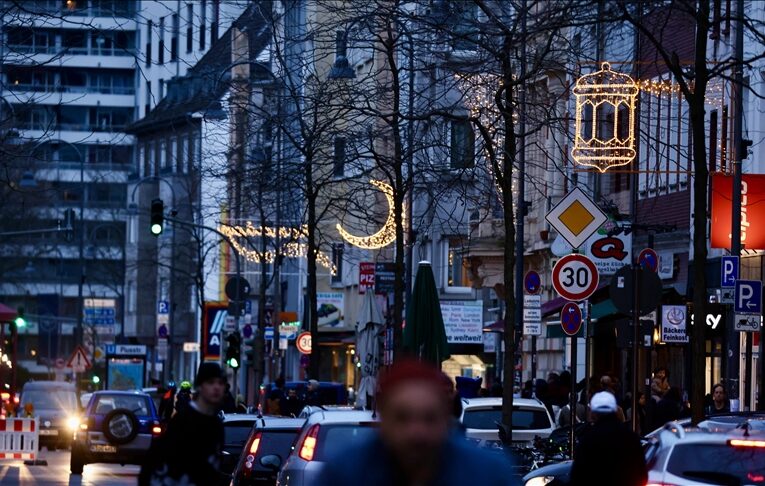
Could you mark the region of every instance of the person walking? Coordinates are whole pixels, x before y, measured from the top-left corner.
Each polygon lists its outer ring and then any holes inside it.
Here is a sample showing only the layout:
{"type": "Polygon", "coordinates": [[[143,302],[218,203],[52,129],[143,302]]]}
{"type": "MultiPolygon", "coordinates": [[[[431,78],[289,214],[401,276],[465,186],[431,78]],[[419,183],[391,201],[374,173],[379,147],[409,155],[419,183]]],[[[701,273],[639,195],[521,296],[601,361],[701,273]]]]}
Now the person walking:
{"type": "Polygon", "coordinates": [[[191,392],[191,383],[188,381],[184,381],[180,383],[180,388],[175,398],[175,413],[178,413],[187,409],[192,399],[191,392]]]}
{"type": "Polygon", "coordinates": [[[580,486],[596,484],[611,484],[623,486],[644,486],[647,481],[647,473],[642,449],[639,437],[617,418],[617,401],[612,393],[603,391],[593,395],[590,403],[591,413],[594,423],[582,436],[575,452],[571,473],[570,486],[580,486]]]}
{"type": "Polygon", "coordinates": [[[305,399],[306,405],[321,405],[321,401],[320,397],[319,392],[320,383],[314,379],[310,379],[308,382],[307,390],[305,399]]]}
{"type": "Polygon", "coordinates": [[[176,386],[174,382],[170,382],[167,388],[162,395],[159,406],[158,413],[160,420],[163,424],[167,424],[170,420],[173,414],[174,408],[174,403],[176,391],[176,386]]]}
{"type": "Polygon", "coordinates": [[[236,402],[231,390],[231,387],[229,383],[225,383],[225,388],[223,401],[221,409],[226,414],[236,413],[236,402]]]}
{"type": "Polygon", "coordinates": [[[217,363],[205,362],[200,365],[194,382],[197,393],[193,401],[186,407],[177,412],[170,421],[165,434],[152,443],[151,450],[141,469],[138,482],[139,486],[170,485],[199,486],[215,486],[228,483],[229,479],[219,471],[219,461],[224,439],[223,424],[217,413],[223,402],[225,382],[225,373],[217,363]]]}
{"type": "Polygon", "coordinates": [[[471,485],[494,486],[516,484],[509,461],[500,455],[478,449],[454,433],[451,425],[452,393],[445,385],[444,375],[437,368],[422,362],[402,359],[395,362],[380,378],[377,402],[380,419],[379,433],[370,439],[340,453],[326,462],[315,485],[324,486],[344,486],[348,485],[383,486],[395,485],[410,486],[458,486],[471,485]]]}
{"type": "Polygon", "coordinates": [[[274,380],[274,385],[267,398],[268,412],[272,415],[286,415],[283,409],[283,403],[285,398],[285,394],[284,390],[285,386],[285,380],[283,376],[279,376],[274,380]]]}

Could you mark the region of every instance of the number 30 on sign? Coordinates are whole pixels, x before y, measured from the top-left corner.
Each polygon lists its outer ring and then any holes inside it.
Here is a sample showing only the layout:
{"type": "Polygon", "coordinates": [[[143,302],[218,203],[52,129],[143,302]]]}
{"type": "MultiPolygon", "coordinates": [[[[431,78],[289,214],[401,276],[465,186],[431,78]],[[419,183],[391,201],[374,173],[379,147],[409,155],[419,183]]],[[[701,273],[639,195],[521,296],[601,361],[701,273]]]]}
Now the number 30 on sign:
{"type": "Polygon", "coordinates": [[[597,269],[593,262],[588,257],[578,254],[571,254],[565,256],[559,260],[553,269],[552,276],[553,286],[560,296],[571,301],[578,301],[585,300],[591,296],[598,287],[599,277],[597,269]]]}

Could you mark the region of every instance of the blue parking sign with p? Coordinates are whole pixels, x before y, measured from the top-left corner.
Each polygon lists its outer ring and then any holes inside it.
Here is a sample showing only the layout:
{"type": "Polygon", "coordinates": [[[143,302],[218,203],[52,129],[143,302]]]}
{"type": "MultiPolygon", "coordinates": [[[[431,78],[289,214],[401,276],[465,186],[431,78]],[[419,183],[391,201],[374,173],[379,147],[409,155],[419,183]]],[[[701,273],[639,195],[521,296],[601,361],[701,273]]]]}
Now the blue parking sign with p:
{"type": "Polygon", "coordinates": [[[737,280],[735,286],[734,312],[740,314],[762,314],[762,281],[737,280]]]}
{"type": "Polygon", "coordinates": [[[738,278],[739,268],[739,256],[723,256],[721,259],[721,288],[734,288],[738,278]]]}
{"type": "Polygon", "coordinates": [[[158,301],[157,304],[157,314],[169,314],[169,302],[167,301],[158,301]]]}

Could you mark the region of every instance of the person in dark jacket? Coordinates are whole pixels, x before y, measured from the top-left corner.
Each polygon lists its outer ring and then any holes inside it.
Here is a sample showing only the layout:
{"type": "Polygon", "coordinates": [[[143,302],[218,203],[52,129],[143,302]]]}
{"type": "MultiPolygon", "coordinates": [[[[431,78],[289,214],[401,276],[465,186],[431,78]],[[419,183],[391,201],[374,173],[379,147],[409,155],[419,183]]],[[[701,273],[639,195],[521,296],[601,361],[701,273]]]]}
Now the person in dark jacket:
{"type": "Polygon", "coordinates": [[[723,385],[718,383],[713,386],[712,389],[711,399],[705,408],[705,414],[710,415],[726,413],[730,413],[730,402],[727,398],[727,394],[723,385]]]}
{"type": "Polygon", "coordinates": [[[223,400],[221,407],[222,411],[227,414],[236,413],[236,402],[234,397],[231,391],[231,387],[229,383],[225,383],[225,390],[223,400]]]}
{"type": "Polygon", "coordinates": [[[177,393],[175,399],[175,413],[178,413],[187,409],[192,399],[191,387],[191,383],[187,381],[183,381],[180,385],[180,389],[177,393]]]}
{"type": "Polygon", "coordinates": [[[200,365],[194,383],[197,393],[195,399],[185,408],[177,413],[171,420],[164,435],[153,442],[150,452],[139,474],[138,486],[168,485],[201,486],[215,486],[226,483],[224,475],[219,471],[219,461],[224,439],[223,423],[217,413],[223,401],[225,381],[225,373],[217,363],[205,362],[200,365]]]}
{"type": "Polygon", "coordinates": [[[509,461],[496,454],[476,448],[456,435],[452,428],[452,394],[444,385],[443,375],[437,368],[421,362],[402,359],[397,361],[380,378],[377,402],[380,419],[379,433],[366,442],[356,444],[326,462],[317,481],[311,484],[322,486],[346,486],[362,484],[368,486],[412,485],[431,486],[459,486],[470,485],[493,486],[517,484],[509,461]]]}
{"type": "Polygon", "coordinates": [[[165,424],[169,422],[172,416],[174,409],[174,403],[176,391],[175,383],[171,382],[166,390],[162,393],[158,413],[161,422],[165,424]]]}
{"type": "Polygon", "coordinates": [[[668,422],[678,420],[683,416],[684,408],[679,388],[675,387],[670,387],[670,388],[659,401],[654,410],[654,418],[653,429],[655,429],[663,426],[668,422]]]}
{"type": "Polygon", "coordinates": [[[582,436],[575,452],[571,473],[570,486],[580,486],[598,484],[610,484],[624,486],[644,486],[647,481],[647,472],[643,453],[639,437],[617,419],[617,404],[614,395],[608,392],[600,392],[593,395],[590,403],[591,413],[595,422],[582,436]]]}

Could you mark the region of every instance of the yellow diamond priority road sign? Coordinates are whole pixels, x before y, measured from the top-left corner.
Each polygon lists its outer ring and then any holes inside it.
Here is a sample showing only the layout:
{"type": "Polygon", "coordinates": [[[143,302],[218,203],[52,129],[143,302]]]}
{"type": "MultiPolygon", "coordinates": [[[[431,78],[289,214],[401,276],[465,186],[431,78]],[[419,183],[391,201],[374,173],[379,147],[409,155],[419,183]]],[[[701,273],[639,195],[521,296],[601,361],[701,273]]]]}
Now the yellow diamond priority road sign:
{"type": "Polygon", "coordinates": [[[579,248],[608,218],[603,212],[585,193],[577,187],[567,195],[547,214],[546,218],[556,231],[574,248],[579,248]]]}

